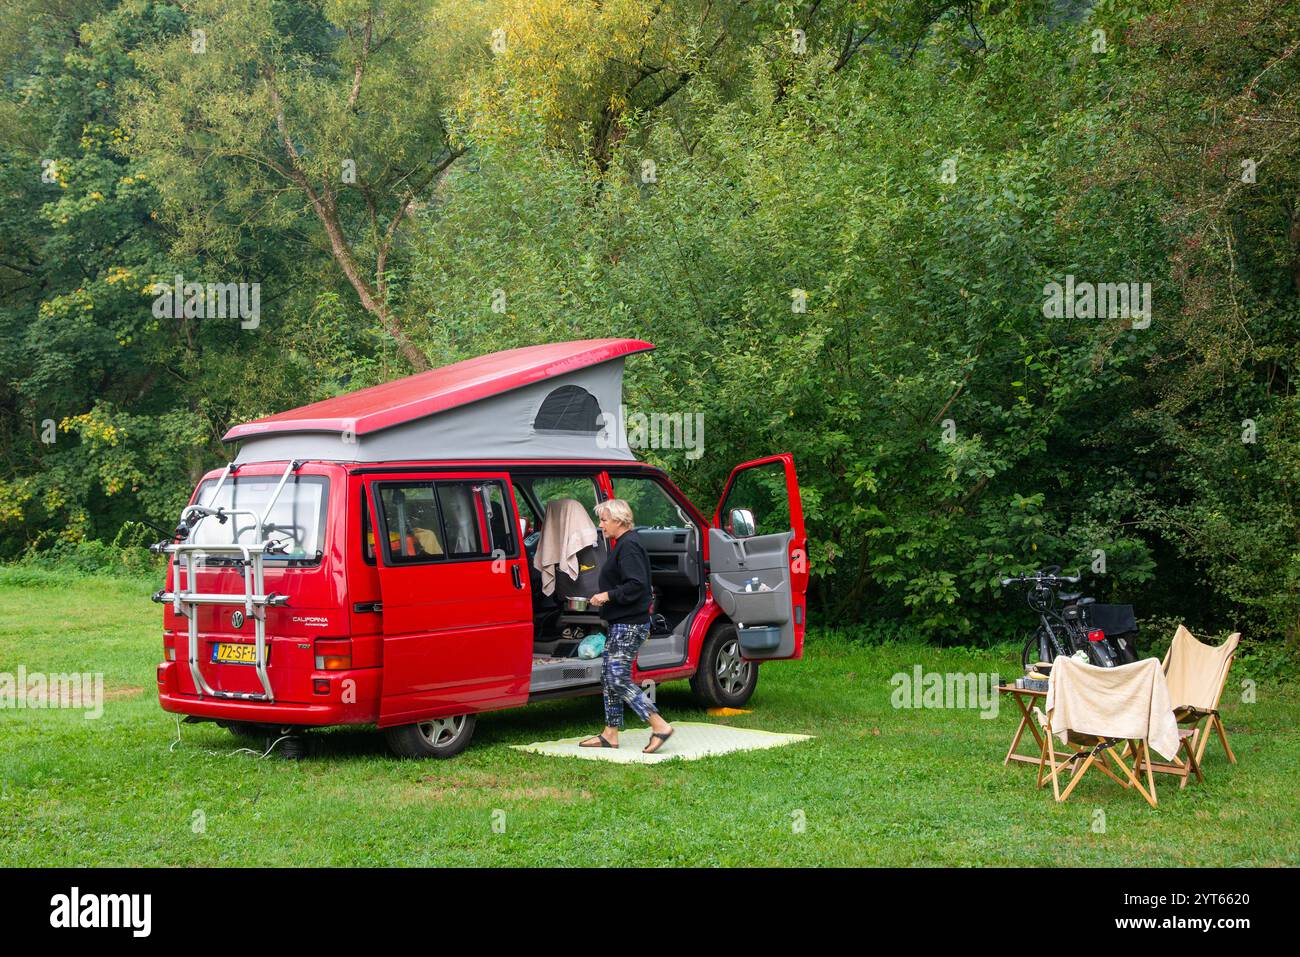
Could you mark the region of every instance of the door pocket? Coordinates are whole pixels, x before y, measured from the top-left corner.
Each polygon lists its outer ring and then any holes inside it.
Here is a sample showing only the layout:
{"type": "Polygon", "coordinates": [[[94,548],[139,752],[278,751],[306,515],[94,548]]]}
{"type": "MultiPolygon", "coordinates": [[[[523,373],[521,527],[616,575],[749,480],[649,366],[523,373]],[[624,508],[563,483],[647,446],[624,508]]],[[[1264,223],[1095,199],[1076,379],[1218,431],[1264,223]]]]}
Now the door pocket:
{"type": "Polygon", "coordinates": [[[714,597],[719,606],[730,619],[750,625],[783,624],[789,620],[791,604],[788,581],[779,580],[769,584],[770,591],[745,592],[745,579],[759,578],[761,584],[764,577],[762,571],[751,574],[733,572],[713,575],[714,597]]]}

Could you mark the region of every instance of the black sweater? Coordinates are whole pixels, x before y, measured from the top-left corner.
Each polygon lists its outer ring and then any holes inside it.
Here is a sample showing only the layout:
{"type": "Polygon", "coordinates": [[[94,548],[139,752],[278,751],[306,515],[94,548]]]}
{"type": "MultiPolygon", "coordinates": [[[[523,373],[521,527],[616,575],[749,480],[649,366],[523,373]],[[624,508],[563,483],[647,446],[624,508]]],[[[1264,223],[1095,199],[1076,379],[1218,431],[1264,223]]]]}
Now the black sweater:
{"type": "Polygon", "coordinates": [[[609,601],[598,609],[603,620],[609,623],[622,623],[637,624],[650,622],[649,611],[652,596],[649,558],[634,529],[630,529],[617,539],[599,575],[598,589],[609,593],[609,601]]]}

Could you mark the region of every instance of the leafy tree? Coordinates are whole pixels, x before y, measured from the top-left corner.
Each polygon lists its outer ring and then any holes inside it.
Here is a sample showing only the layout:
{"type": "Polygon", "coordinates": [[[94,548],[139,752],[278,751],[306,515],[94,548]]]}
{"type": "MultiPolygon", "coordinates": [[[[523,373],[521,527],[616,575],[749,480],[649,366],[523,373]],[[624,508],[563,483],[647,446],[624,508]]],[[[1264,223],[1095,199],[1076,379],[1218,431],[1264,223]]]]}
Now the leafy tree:
{"type": "Polygon", "coordinates": [[[1300,13],[1297,2],[1243,5],[1214,0],[1154,5],[1155,12],[1127,34],[1133,53],[1133,93],[1117,116],[1128,135],[1106,168],[1118,179],[1150,183],[1152,190],[1169,198],[1174,308],[1163,310],[1156,330],[1161,342],[1148,363],[1153,401],[1136,410],[1156,455],[1168,463],[1160,484],[1146,494],[1145,519],[1201,569],[1218,594],[1244,608],[1249,626],[1300,640],[1300,410],[1295,384],[1300,358],[1300,13]]]}
{"type": "Polygon", "coordinates": [[[200,474],[223,459],[220,437],[231,423],[395,375],[369,329],[328,284],[329,276],[304,265],[280,234],[268,229],[240,237],[230,256],[254,262],[269,290],[260,327],[243,330],[236,323],[154,315],[155,283],[184,275],[227,274],[232,262],[207,252],[189,253],[159,214],[160,198],[143,160],[132,157],[117,101],[123,86],[135,79],[139,51],[185,33],[185,15],[173,4],[105,3],[54,5],[41,3],[6,7],[14,40],[5,63],[8,79],[0,103],[6,145],[0,155],[8,195],[0,215],[0,410],[0,550],[9,555],[30,545],[58,540],[113,539],[124,521],[143,517],[169,524],[200,474]]]}
{"type": "Polygon", "coordinates": [[[164,214],[177,228],[179,250],[231,259],[250,234],[268,228],[295,244],[297,254],[309,260],[328,256],[413,369],[427,369],[427,358],[408,335],[394,283],[393,257],[403,225],[428,198],[440,175],[464,152],[454,143],[444,118],[447,89],[458,56],[443,43],[438,5],[424,0],[285,2],[278,0],[201,0],[189,8],[187,32],[140,54],[136,61],[144,79],[129,90],[130,152],[144,163],[161,195],[164,214]]]}
{"type": "Polygon", "coordinates": [[[1300,435],[1295,383],[1300,262],[1300,75],[1296,0],[1251,7],[1214,0],[804,0],[576,0],[197,0],[181,4],[128,0],[19,0],[0,12],[0,168],[6,188],[0,226],[0,553],[58,542],[119,541],[127,518],[168,522],[200,473],[221,461],[228,424],[489,350],[542,341],[614,335],[644,336],[660,348],[629,366],[629,403],[645,412],[704,412],[706,456],[650,448],[700,503],[713,501],[732,463],[785,448],[796,454],[813,545],[815,617],[957,641],[1006,636],[1023,617],[996,585],[1001,575],[1054,562],[1092,574],[1091,591],[1200,628],[1298,637],[1300,435]],[[154,283],[176,276],[261,282],[264,314],[258,327],[154,314],[154,283]],[[1052,285],[1149,283],[1149,325],[1117,310],[1061,309],[1052,285]]]}
{"type": "Polygon", "coordinates": [[[516,116],[514,130],[470,141],[478,162],[449,178],[445,202],[414,256],[411,295],[441,322],[429,331],[449,354],[538,340],[621,334],[649,337],[660,350],[632,367],[632,395],[658,411],[704,411],[709,445],[705,465],[660,451],[704,500],[712,500],[732,462],[781,449],[795,449],[814,536],[813,565],[827,615],[905,618],[930,633],[955,637],[976,631],[1000,575],[1049,560],[1086,563],[1097,546],[1111,552],[1111,577],[1133,586],[1151,576],[1151,556],[1095,482],[1074,475],[1063,450],[1077,444],[1079,421],[1096,414],[1096,396],[1136,358],[1117,321],[1045,322],[1043,283],[1083,262],[1104,274],[1129,270],[1131,254],[1062,226],[1058,218],[1078,204],[1072,186],[1052,175],[1081,138],[1060,116],[1088,112],[1088,77],[1069,67],[1084,35],[1020,27],[1010,15],[985,27],[997,47],[963,83],[951,82],[964,35],[943,29],[906,71],[890,49],[864,48],[850,67],[836,71],[833,49],[799,62],[752,62],[747,83],[733,96],[707,78],[687,91],[681,108],[696,115],[696,137],[685,142],[667,122],[634,127],[605,172],[575,160],[553,138],[547,115],[516,116]],[[646,155],[657,159],[652,181],[643,174],[646,155]]]}
{"type": "Polygon", "coordinates": [[[0,483],[0,512],[6,552],[44,536],[73,539],[99,534],[113,535],[132,507],[114,508],[138,491],[140,472],[102,472],[93,448],[76,440],[75,416],[98,416],[97,436],[120,454],[145,455],[158,493],[174,504],[205,441],[203,422],[159,382],[186,347],[184,330],[161,326],[150,311],[147,290],[154,275],[170,271],[162,231],[151,213],[151,188],[139,168],[115,154],[125,137],[112,102],[112,89],[132,71],[129,48],[175,30],[180,18],[174,7],[142,5],[130,10],[87,4],[16,4],[7,10],[7,37],[19,41],[8,49],[9,82],[1,107],[8,145],[0,156],[9,193],[0,225],[0,263],[4,424],[0,441],[5,467],[0,483]],[[160,412],[170,424],[168,452],[155,431],[146,438],[134,426],[160,412]],[[109,422],[117,404],[131,407],[131,428],[109,422]]]}

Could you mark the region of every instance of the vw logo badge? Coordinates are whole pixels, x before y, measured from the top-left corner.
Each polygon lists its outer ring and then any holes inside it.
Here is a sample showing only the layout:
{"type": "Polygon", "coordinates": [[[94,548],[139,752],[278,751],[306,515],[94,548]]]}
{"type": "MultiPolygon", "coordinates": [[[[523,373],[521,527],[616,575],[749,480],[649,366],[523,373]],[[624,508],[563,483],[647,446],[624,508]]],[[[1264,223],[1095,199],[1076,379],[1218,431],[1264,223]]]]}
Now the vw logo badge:
{"type": "Polygon", "coordinates": [[[233,629],[240,629],[244,622],[245,617],[243,611],[235,611],[232,615],[231,622],[233,629]]]}

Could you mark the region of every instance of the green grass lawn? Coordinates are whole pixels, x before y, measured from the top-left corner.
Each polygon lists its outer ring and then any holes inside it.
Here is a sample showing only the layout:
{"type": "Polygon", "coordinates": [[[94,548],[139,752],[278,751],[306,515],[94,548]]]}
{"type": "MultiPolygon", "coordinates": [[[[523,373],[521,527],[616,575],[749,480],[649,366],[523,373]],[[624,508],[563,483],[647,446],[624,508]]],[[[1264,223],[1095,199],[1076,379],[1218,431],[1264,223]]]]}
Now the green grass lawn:
{"type": "Polygon", "coordinates": [[[695,705],[684,682],[661,687],[658,701],[668,719],[724,721],[745,727],[815,735],[815,740],[780,748],[649,766],[623,766],[521,753],[507,746],[595,731],[600,725],[599,698],[581,698],[484,715],[469,750],[450,761],[402,761],[391,756],[374,730],[325,732],[303,762],[233,753],[237,740],[214,724],[184,725],[179,745],[175,720],[159,709],[153,688],[162,613],[148,600],[151,584],[129,580],[54,577],[0,568],[0,671],[102,671],[106,694],[104,715],[92,721],[75,711],[0,710],[0,865],[1119,865],[1124,866],[1295,865],[1300,862],[1300,701],[1294,684],[1272,683],[1238,664],[1223,709],[1240,764],[1230,766],[1216,740],[1206,758],[1207,783],[1179,791],[1174,778],[1158,776],[1159,809],[1093,771],[1063,806],[1034,787],[1032,766],[1001,764],[1016,721],[1010,701],[992,721],[973,710],[899,710],[892,707],[890,677],[917,664],[934,671],[1017,671],[1015,651],[940,650],[917,645],[861,646],[812,632],[803,662],[764,665],[750,714],[713,719],[695,705]],[[1257,703],[1240,704],[1239,681],[1258,677],[1257,703]],[[1105,812],[1105,833],[1093,832],[1098,808],[1105,812]],[[504,811],[504,832],[492,827],[496,810],[504,811]]]}

